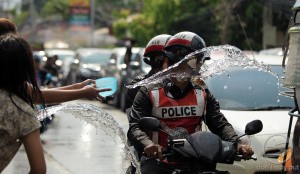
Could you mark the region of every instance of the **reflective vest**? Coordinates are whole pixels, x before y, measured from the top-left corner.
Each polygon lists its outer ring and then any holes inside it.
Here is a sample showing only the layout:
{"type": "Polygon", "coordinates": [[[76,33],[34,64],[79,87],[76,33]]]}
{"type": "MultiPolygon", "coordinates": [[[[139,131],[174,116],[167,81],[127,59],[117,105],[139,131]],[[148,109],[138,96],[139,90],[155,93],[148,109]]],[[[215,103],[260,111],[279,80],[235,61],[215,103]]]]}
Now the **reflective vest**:
{"type": "MultiPolygon", "coordinates": [[[[173,99],[167,96],[163,87],[159,89],[151,90],[149,95],[153,106],[152,111],[152,115],[160,120],[160,121],[165,123],[170,129],[174,128],[179,127],[185,128],[189,134],[193,133],[201,129],[201,118],[205,113],[206,98],[206,94],[204,90],[198,89],[194,89],[189,91],[185,97],[178,99],[173,99]]],[[[152,140],[155,143],[159,144],[165,148],[167,147],[167,140],[168,136],[166,133],[159,131],[161,132],[153,132],[148,135],[152,140]]]]}

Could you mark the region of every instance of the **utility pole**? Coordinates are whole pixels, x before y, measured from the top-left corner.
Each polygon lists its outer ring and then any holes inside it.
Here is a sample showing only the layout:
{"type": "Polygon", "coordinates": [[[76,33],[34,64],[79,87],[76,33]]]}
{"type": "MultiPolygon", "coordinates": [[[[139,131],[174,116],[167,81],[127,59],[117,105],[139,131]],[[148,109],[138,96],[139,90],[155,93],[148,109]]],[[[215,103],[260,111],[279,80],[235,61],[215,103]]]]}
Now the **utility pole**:
{"type": "Polygon", "coordinates": [[[94,37],[94,29],[95,25],[94,27],[95,23],[95,2],[94,0],[90,0],[90,21],[91,33],[91,37],[90,42],[91,40],[91,46],[94,46],[95,45],[94,40],[95,42],[94,37]]]}
{"type": "Polygon", "coordinates": [[[31,26],[32,30],[30,30],[29,40],[32,41],[34,41],[34,33],[35,29],[34,22],[34,0],[30,0],[30,10],[29,8],[30,12],[30,20],[29,25],[31,26]]]}

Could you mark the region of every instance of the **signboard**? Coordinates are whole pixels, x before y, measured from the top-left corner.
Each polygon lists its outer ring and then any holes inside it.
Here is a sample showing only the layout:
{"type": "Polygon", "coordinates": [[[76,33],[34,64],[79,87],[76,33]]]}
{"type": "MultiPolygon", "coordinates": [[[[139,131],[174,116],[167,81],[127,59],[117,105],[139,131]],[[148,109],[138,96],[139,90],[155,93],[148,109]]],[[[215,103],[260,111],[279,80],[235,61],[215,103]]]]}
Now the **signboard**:
{"type": "Polygon", "coordinates": [[[88,31],[85,29],[90,28],[91,20],[90,13],[91,15],[90,4],[90,0],[69,0],[70,6],[70,16],[69,20],[70,30],[76,32],[80,31],[77,29],[81,28],[85,28],[84,32],[88,31]],[[74,29],[76,30],[73,30],[74,29]]]}
{"type": "Polygon", "coordinates": [[[69,0],[69,5],[73,7],[75,6],[80,7],[90,7],[90,0],[69,0]]]}

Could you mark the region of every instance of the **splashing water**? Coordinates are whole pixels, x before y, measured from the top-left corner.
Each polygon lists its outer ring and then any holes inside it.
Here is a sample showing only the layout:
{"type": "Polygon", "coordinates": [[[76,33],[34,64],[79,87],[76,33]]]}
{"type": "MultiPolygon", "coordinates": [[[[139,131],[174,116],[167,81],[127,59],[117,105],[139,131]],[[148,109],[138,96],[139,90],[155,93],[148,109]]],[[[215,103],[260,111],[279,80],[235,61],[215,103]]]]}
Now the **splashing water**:
{"type": "MultiPolygon", "coordinates": [[[[239,66],[243,68],[256,68],[260,71],[264,71],[270,73],[275,76],[278,77],[275,73],[272,72],[270,66],[264,64],[257,61],[253,58],[250,58],[243,54],[241,50],[233,46],[229,45],[223,45],[219,46],[210,46],[194,52],[184,57],[184,59],[168,68],[153,75],[135,84],[126,86],[128,88],[134,88],[140,86],[159,86],[163,85],[164,79],[172,77],[180,77],[184,79],[186,77],[196,77],[200,78],[204,80],[216,74],[220,74],[226,72],[225,69],[231,66],[239,66]],[[184,65],[190,60],[200,54],[201,54],[212,59],[206,62],[195,72],[190,72],[185,70],[184,72],[180,71],[182,69],[182,65],[184,65]]],[[[231,76],[227,73],[228,77],[231,76]]]]}
{"type": "MultiPolygon", "coordinates": [[[[126,137],[122,129],[113,117],[109,114],[100,108],[91,104],[79,103],[65,103],[67,104],[62,104],[50,107],[48,107],[44,110],[39,110],[37,115],[37,119],[41,121],[47,117],[51,119],[51,115],[61,111],[70,113],[75,116],[75,117],[85,121],[90,124],[92,124],[95,128],[103,130],[104,132],[105,133],[115,139],[120,137],[120,139],[125,146],[123,150],[124,150],[123,156],[123,163],[126,161],[130,160],[134,166],[138,168],[139,170],[139,164],[137,160],[127,144],[126,137]]],[[[137,174],[141,171],[137,170],[137,174]]]]}

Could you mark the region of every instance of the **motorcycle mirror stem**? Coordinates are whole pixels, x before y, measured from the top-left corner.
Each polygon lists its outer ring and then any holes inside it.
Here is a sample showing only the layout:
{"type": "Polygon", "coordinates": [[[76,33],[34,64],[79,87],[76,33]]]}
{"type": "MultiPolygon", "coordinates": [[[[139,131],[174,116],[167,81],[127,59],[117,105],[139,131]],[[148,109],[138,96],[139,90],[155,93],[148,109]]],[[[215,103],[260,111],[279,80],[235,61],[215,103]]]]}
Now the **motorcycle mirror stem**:
{"type": "Polygon", "coordinates": [[[263,130],[263,125],[261,121],[259,120],[254,120],[248,123],[247,124],[245,128],[245,133],[237,138],[237,142],[238,142],[240,138],[246,135],[253,135],[258,133],[261,132],[262,128],[263,130]]]}

